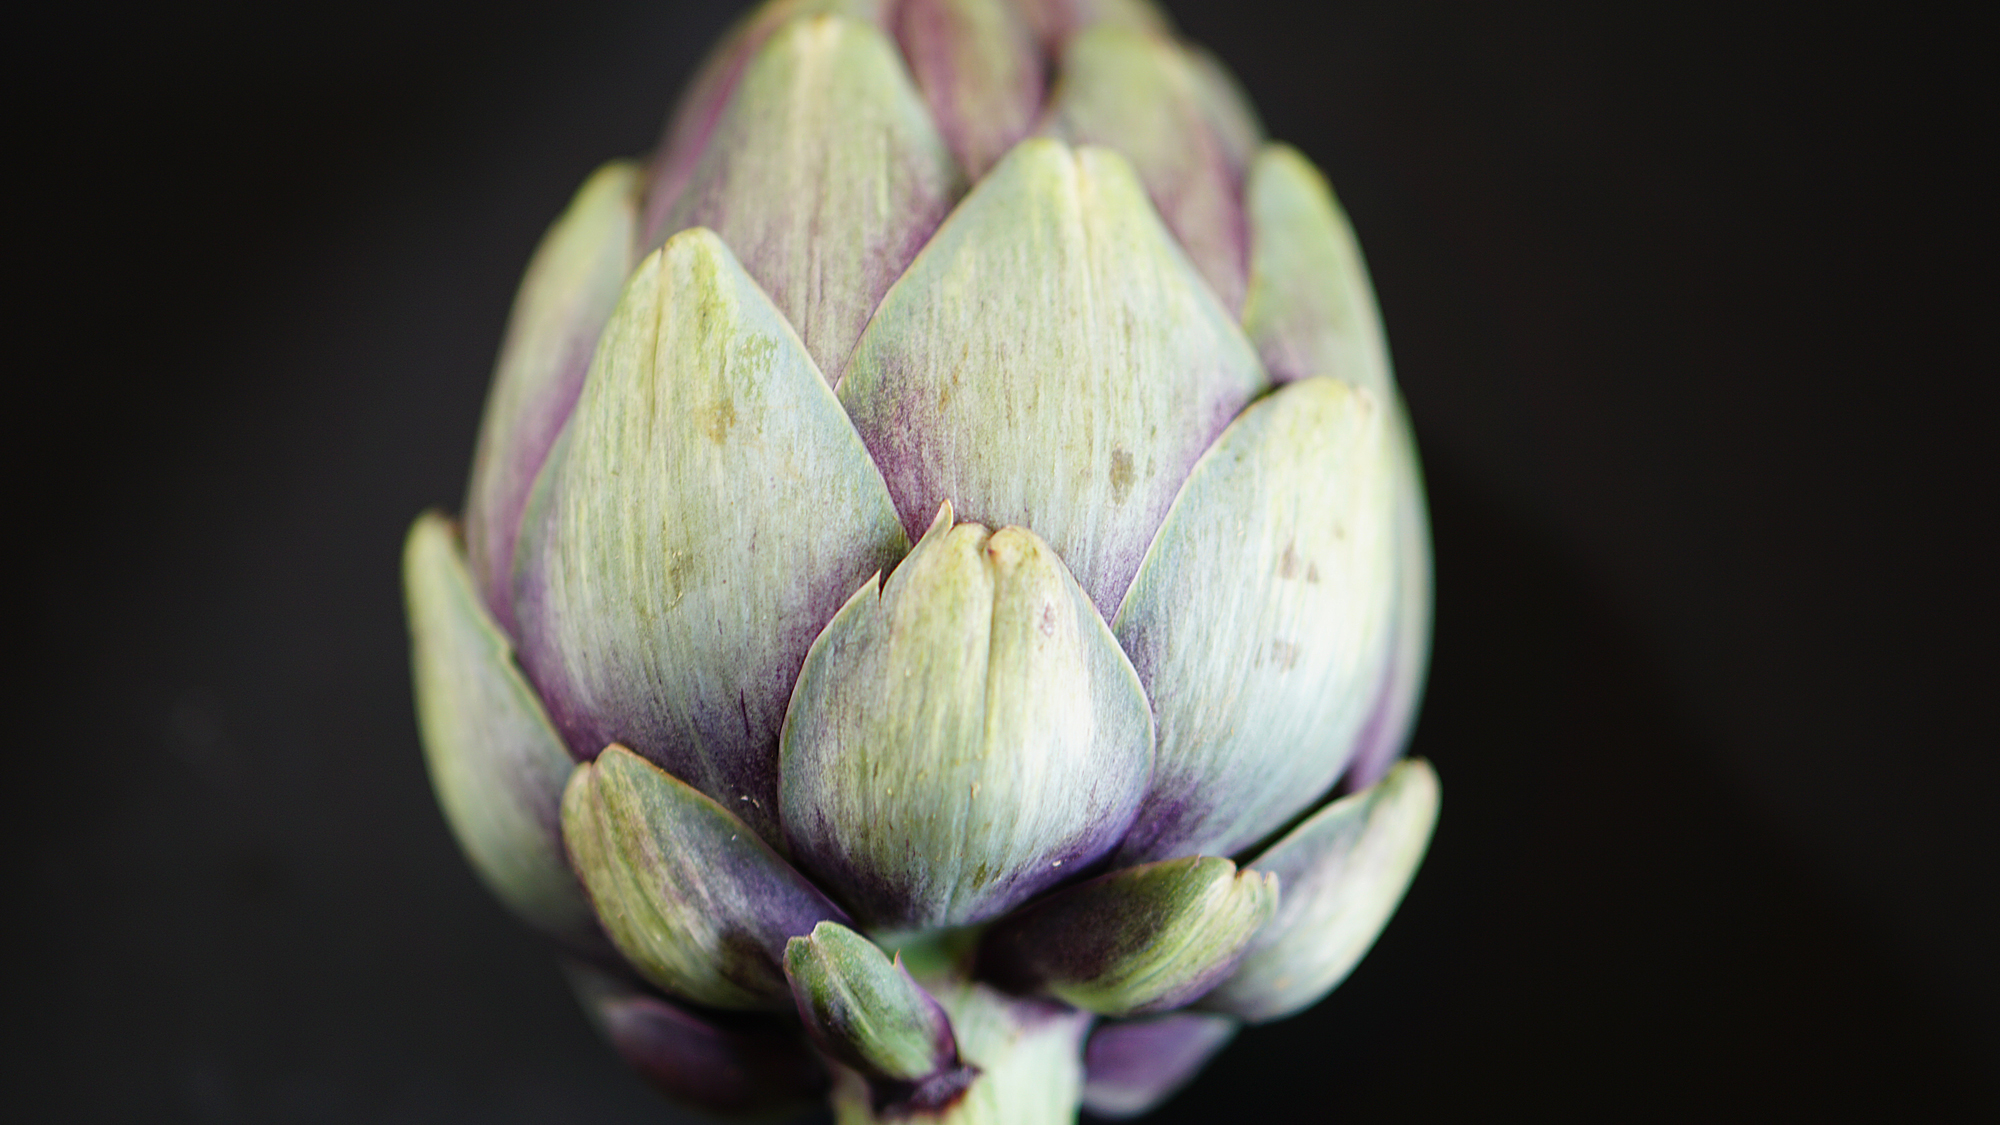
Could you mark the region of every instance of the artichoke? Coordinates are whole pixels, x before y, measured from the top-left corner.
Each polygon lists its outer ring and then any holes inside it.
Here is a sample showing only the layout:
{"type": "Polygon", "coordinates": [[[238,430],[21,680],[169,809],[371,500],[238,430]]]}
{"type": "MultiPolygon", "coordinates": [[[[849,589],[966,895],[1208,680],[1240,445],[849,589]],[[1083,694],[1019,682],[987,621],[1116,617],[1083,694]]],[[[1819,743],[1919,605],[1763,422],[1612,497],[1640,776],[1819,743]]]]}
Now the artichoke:
{"type": "Polygon", "coordinates": [[[827,1097],[844,1123],[909,1118],[1016,1125],[1143,1113],[1188,1079],[1243,1023],[1278,1019],[1318,1001],[1365,953],[1413,878],[1438,811],[1435,773],[1400,756],[1425,671],[1430,617],[1429,538],[1417,464],[1358,246],[1327,184],[1299,152],[1268,142],[1232,79],[1141,0],[771,0],[738,25],[697,75],[649,163],[612,162],[589,179],[536,251],[516,302],[478,441],[462,525],[434,512],[417,519],[403,559],[420,727],[439,802],[474,869],[515,914],[559,943],[582,1004],[622,1055],[670,1095],[715,1113],[764,1113],[827,1097]]]}

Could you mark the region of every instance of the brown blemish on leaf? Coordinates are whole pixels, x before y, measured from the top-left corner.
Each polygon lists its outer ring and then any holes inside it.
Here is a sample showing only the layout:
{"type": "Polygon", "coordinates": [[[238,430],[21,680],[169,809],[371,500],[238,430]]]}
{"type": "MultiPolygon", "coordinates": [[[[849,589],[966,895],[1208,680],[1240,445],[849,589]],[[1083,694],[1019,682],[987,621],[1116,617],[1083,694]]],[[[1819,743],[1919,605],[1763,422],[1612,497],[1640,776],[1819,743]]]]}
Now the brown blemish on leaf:
{"type": "MultiPolygon", "coordinates": [[[[673,599],[664,609],[669,612],[678,605],[695,579],[696,560],[691,552],[683,549],[672,549],[668,552],[665,564],[665,577],[673,599]]],[[[654,616],[652,605],[649,601],[640,607],[642,615],[650,621],[654,616]]]]}
{"type": "Polygon", "coordinates": [[[1109,479],[1112,487],[1114,502],[1122,503],[1130,491],[1136,479],[1132,455],[1124,449],[1112,450],[1109,479]]]}
{"type": "Polygon", "coordinates": [[[1276,664],[1280,670],[1289,670],[1296,665],[1299,657],[1299,647],[1294,643],[1281,640],[1273,640],[1270,657],[1272,663],[1276,664]]]}
{"type": "Polygon", "coordinates": [[[1280,578],[1287,579],[1295,579],[1300,576],[1301,568],[1300,560],[1295,548],[1295,541],[1287,544],[1278,562],[1277,573],[1280,578]]]}
{"type": "Polygon", "coordinates": [[[702,422],[705,431],[713,442],[719,445],[724,443],[738,419],[733,400],[725,398],[711,405],[703,411],[702,422]]]}

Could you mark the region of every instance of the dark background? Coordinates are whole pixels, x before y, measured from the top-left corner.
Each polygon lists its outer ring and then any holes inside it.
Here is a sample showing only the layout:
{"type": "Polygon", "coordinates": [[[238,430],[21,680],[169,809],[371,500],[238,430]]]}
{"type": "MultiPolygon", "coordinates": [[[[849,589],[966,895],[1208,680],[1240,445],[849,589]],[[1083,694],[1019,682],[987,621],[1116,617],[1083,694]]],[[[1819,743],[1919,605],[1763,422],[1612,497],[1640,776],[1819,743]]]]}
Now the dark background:
{"type": "MultiPolygon", "coordinates": [[[[1247,1033],[1157,1120],[1464,1120],[1512,1107],[1549,1119],[1947,1119],[1993,1111],[2000,1044],[1991,594],[1992,185],[1973,166],[1992,147],[1993,59],[1969,26],[1916,10],[1668,3],[1185,2],[1166,5],[1241,76],[1274,135],[1300,145],[1335,182],[1367,248],[1431,482],[1440,574],[1435,669],[1415,749],[1438,763],[1447,795],[1435,847],[1402,912],[1352,980],[1307,1016],[1247,1033]]],[[[475,885],[431,801],[414,734],[396,568],[402,532],[422,507],[457,504],[511,289],[540,231],[599,160],[649,148],[672,96],[733,9],[728,3],[354,3],[328,6],[210,3],[137,11],[98,6],[17,26],[8,69],[16,359],[8,417],[13,620],[21,624],[10,828],[11,1105],[44,1105],[47,1119],[204,1122],[679,1121],[592,1038],[546,953],[475,885]]]]}

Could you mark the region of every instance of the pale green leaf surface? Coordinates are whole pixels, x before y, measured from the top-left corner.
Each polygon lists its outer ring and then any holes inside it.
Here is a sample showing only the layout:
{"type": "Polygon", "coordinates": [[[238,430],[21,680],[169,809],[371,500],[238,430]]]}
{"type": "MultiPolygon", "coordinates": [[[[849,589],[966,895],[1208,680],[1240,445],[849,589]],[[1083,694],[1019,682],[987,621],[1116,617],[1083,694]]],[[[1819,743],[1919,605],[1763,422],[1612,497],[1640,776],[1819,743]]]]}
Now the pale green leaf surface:
{"type": "Polygon", "coordinates": [[[751,58],[688,183],[670,212],[665,231],[704,225],[715,230],[788,319],[827,378],[834,380],[879,299],[919,250],[965,187],[957,165],[887,35],[869,23],[835,14],[799,17],[777,28],[751,58]]]}
{"type": "Polygon", "coordinates": [[[946,500],[969,521],[1031,528],[1055,550],[1105,616],[1112,612],[1192,464],[1250,398],[1266,385],[1248,342],[1160,223],[1126,160],[1112,151],[1032,137],[1016,146],[956,210],[887,296],[859,343],[838,392],[879,466],[913,537],[946,500]]]}
{"type": "Polygon", "coordinates": [[[914,1082],[956,1064],[956,1047],[949,1021],[940,1005],[896,962],[866,938],[835,922],[820,922],[810,935],[792,938],[785,953],[785,969],[801,1017],[808,1030],[828,1054],[875,1077],[914,1082]]]}
{"type": "Polygon", "coordinates": [[[1024,530],[953,524],[949,505],[883,587],[868,582],[841,610],[808,655],[784,728],[782,770],[783,820],[796,855],[872,925],[900,929],[969,924],[998,915],[1109,851],[1132,821],[1150,771],[1153,728],[1138,680],[1101,617],[1047,545],[1024,530]]]}
{"type": "Polygon", "coordinates": [[[1250,167],[1246,191],[1251,253],[1249,291],[1243,310],[1243,324],[1275,381],[1282,382],[1313,376],[1333,377],[1382,395],[1393,385],[1389,354],[1371,282],[1354,232],[1323,176],[1299,153],[1288,145],[1267,144],[1250,167]]]}
{"type": "Polygon", "coordinates": [[[585,941],[592,932],[591,910],[562,850],[559,819],[559,800],[573,764],[535,695],[513,663],[510,643],[483,608],[448,520],[435,512],[418,518],[406,540],[403,567],[419,727],[431,781],[453,833],[482,881],[518,916],[552,935],[585,941]]]}
{"type": "Polygon", "coordinates": [[[1437,818],[1440,792],[1437,776],[1426,761],[1400,761],[1378,785],[1327,805],[1257,859],[1249,869],[1273,873],[1282,881],[1284,895],[1275,918],[1256,937],[1233,974],[1200,1001],[1201,1007],[1260,1023],[1285,1017],[1312,1005],[1341,982],[1368,951],[1400,903],[1424,855],[1437,818]]]}
{"type": "Polygon", "coordinates": [[[1421,701],[1428,668],[1433,612],[1433,572],[1431,539],[1421,468],[1408,418],[1398,396],[1392,433],[1398,467],[1395,523],[1397,568],[1392,648],[1374,711],[1363,729],[1353,753],[1347,783],[1350,788],[1366,788],[1380,779],[1407,744],[1421,701]]]}
{"type": "Polygon", "coordinates": [[[613,744],[592,763],[579,764],[562,798],[563,837],[605,930],[628,961],[651,982],[685,999],[723,1009],[789,1007],[791,994],[783,969],[784,950],[792,937],[810,933],[821,920],[846,921],[846,916],[766,845],[741,820],[708,797],[622,747],[613,744]]]}
{"type": "Polygon", "coordinates": [[[767,0],[742,16],[713,48],[679,98],[665,134],[650,164],[644,211],[645,248],[656,249],[673,230],[665,229],[666,219],[695,171],[750,60],[776,30],[797,19],[824,14],[839,14],[883,27],[885,21],[884,0],[767,0]]]}
{"type": "Polygon", "coordinates": [[[596,341],[610,315],[636,256],[637,167],[614,161],[593,174],[539,244],[518,291],[479,432],[465,510],[465,536],[470,568],[488,606],[506,628],[513,625],[509,578],[522,514],[530,489],[580,391],[596,341]]]}
{"type": "Polygon", "coordinates": [[[1119,852],[1122,863],[1190,854],[1234,854],[1277,828],[1334,784],[1371,709],[1386,661],[1395,588],[1394,473],[1386,405],[1377,396],[1329,379],[1310,379],[1283,387],[1249,408],[1199,463],[1161,530],[1113,626],[1154,704],[1158,736],[1155,774],[1143,813],[1119,852]]]}
{"type": "Polygon", "coordinates": [[[1244,128],[1254,128],[1254,119],[1228,108],[1229,89],[1216,85],[1212,63],[1204,67],[1168,37],[1111,26],[1098,26],[1077,35],[1066,44],[1045,130],[1076,144],[1097,144],[1114,148],[1130,160],[1159,213],[1221,302],[1233,314],[1242,308],[1247,268],[1247,237],[1242,196],[1244,128]]]}
{"type": "Polygon", "coordinates": [[[605,334],[577,410],[539,485],[524,531],[516,584],[523,661],[573,750],[583,756],[620,741],[712,796],[776,842],[777,739],[798,667],[819,630],[863,579],[900,559],[908,545],[880,477],[830,390],[784,320],[712,232],[696,229],[677,236],[636,270],[605,334]]]}

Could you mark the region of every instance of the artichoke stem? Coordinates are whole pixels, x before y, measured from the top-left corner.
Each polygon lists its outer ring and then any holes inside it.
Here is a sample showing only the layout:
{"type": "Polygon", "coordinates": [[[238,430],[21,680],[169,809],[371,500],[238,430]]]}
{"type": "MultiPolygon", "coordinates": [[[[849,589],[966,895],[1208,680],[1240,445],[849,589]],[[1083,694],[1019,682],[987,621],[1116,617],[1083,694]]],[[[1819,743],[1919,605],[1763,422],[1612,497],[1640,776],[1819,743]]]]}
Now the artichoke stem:
{"type": "Polygon", "coordinates": [[[958,1095],[942,1106],[919,1108],[898,1099],[885,1102],[862,1075],[839,1067],[831,1099],[838,1125],[880,1125],[915,1122],[943,1125],[1069,1125],[1077,1119],[1083,1085],[1082,1046],[1092,1017],[1061,1004],[1011,996],[983,984],[957,979],[932,978],[923,981],[951,1018],[962,1061],[977,1072],[958,1095]]]}

